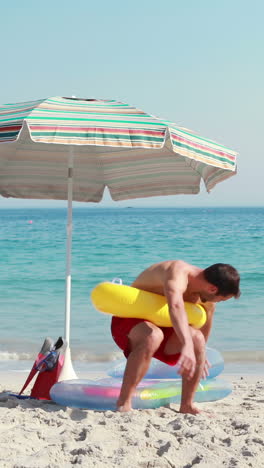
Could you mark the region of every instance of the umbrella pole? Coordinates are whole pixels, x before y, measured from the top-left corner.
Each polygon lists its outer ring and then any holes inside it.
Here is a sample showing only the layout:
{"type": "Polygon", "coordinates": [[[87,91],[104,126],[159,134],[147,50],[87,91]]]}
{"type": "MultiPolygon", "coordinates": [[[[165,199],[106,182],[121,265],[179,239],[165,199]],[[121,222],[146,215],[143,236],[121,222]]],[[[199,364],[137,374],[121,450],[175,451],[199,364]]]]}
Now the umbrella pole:
{"type": "Polygon", "coordinates": [[[71,145],[70,148],[68,163],[68,207],[67,214],[68,212],[67,229],[67,237],[66,260],[66,286],[65,309],[65,337],[66,347],[64,357],[64,363],[59,377],[59,381],[77,379],[77,376],[73,368],[71,358],[71,353],[69,344],[70,342],[70,326],[71,304],[71,263],[72,241],[72,199],[73,183],[73,179],[74,153],[71,145]]]}

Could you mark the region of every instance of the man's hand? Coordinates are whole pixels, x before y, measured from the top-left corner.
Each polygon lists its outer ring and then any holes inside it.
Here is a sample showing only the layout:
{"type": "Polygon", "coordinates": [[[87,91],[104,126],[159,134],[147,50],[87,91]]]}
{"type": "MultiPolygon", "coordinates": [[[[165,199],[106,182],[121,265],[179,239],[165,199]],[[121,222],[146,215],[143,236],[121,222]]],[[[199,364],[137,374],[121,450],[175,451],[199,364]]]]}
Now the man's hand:
{"type": "Polygon", "coordinates": [[[177,364],[178,368],[178,372],[182,377],[186,377],[189,381],[193,377],[195,372],[196,366],[196,358],[194,353],[193,344],[191,343],[183,346],[181,351],[181,355],[177,364]]]}

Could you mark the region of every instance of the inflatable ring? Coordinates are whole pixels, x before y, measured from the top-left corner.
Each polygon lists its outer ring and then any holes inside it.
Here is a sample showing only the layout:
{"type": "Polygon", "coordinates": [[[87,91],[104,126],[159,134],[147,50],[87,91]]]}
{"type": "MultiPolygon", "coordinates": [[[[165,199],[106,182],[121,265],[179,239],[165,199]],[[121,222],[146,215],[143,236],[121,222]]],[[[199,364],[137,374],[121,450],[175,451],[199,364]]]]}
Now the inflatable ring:
{"type": "MultiPolygon", "coordinates": [[[[96,309],[102,312],[111,314],[115,316],[122,317],[140,318],[145,319],[159,326],[166,327],[172,327],[172,324],[168,309],[168,305],[165,296],[141,290],[130,286],[107,282],[103,282],[96,286],[91,293],[91,300],[96,309]]],[[[197,328],[201,328],[206,322],[207,317],[205,310],[200,304],[196,304],[185,302],[185,308],[187,315],[189,324],[197,328]]]]}
{"type": "MultiPolygon", "coordinates": [[[[108,378],[95,381],[87,380],[70,380],[59,382],[52,386],[50,393],[52,400],[61,405],[65,406],[95,410],[115,410],[121,387],[122,379],[114,379],[108,378]]],[[[181,380],[172,381],[166,380],[161,381],[143,380],[138,386],[132,398],[132,407],[135,409],[142,409],[157,408],[172,403],[180,403],[181,397],[181,380]]],[[[198,402],[213,401],[221,399],[230,394],[232,390],[231,384],[221,379],[210,379],[201,382],[196,391],[194,400],[198,402]]]]}
{"type": "MultiPolygon", "coordinates": [[[[162,362],[155,359],[152,359],[150,366],[147,372],[144,377],[144,379],[181,379],[181,375],[177,373],[177,366],[170,366],[162,362]]],[[[206,347],[206,357],[210,364],[209,373],[207,379],[214,378],[222,372],[224,368],[224,362],[223,358],[220,353],[216,350],[212,348],[206,347]]],[[[107,372],[109,376],[116,378],[122,378],[124,373],[125,368],[127,360],[124,358],[116,362],[115,366],[111,367],[107,372]]]]}

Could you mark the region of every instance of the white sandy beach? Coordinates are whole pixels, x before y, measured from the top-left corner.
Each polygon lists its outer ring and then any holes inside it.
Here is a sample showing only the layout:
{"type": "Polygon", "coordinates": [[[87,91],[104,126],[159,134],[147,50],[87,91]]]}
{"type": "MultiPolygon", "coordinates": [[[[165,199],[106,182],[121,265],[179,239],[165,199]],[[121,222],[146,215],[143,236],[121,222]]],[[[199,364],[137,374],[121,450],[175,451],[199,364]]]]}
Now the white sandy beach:
{"type": "Polygon", "coordinates": [[[174,404],[154,410],[135,410],[130,413],[122,414],[109,411],[103,412],[65,408],[50,402],[43,402],[35,400],[20,400],[9,396],[6,392],[19,390],[26,375],[2,374],[0,390],[0,415],[1,419],[0,454],[0,468],[65,468],[73,465],[100,468],[122,467],[163,468],[189,468],[197,465],[201,468],[264,467],[264,377],[254,375],[242,377],[238,376],[222,376],[233,382],[234,392],[226,398],[217,402],[200,404],[198,407],[208,409],[212,414],[210,418],[205,413],[197,416],[178,414],[178,405],[174,404]]]}

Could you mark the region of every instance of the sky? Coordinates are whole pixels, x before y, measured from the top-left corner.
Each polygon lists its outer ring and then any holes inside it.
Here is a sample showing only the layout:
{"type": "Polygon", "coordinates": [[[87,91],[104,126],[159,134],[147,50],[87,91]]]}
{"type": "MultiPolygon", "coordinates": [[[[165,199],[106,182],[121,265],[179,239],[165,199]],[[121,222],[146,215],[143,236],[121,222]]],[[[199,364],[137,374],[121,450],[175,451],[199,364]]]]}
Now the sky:
{"type": "MultiPolygon", "coordinates": [[[[115,99],[135,106],[151,114],[191,129],[203,136],[228,146],[239,153],[237,175],[218,185],[208,195],[203,188],[201,194],[150,198],[116,203],[106,194],[100,206],[176,206],[264,206],[263,184],[264,162],[262,140],[264,97],[263,85],[264,81],[264,30],[263,26],[264,0],[187,0],[168,0],[164,2],[153,0],[136,0],[132,2],[103,0],[99,2],[83,0],[47,0],[43,2],[14,0],[1,3],[1,20],[0,37],[1,47],[0,104],[57,96],[74,96],[86,98],[115,99]]],[[[65,202],[6,199],[0,197],[0,208],[23,207],[65,206],[65,202]]]]}

